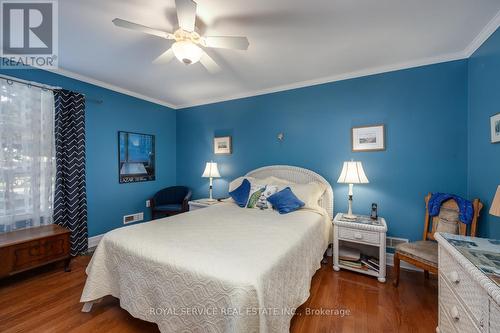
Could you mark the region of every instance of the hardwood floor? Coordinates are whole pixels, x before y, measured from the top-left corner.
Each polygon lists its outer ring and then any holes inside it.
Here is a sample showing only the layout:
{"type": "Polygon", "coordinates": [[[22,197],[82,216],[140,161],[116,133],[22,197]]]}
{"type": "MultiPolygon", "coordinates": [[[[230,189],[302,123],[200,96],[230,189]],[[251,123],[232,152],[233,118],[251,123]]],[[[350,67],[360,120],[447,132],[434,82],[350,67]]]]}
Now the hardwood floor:
{"type": "MultiPolygon", "coordinates": [[[[345,271],[334,273],[329,263],[323,266],[315,275],[312,281],[311,295],[307,302],[299,308],[291,323],[291,332],[434,332],[437,324],[437,281],[434,275],[428,280],[424,280],[423,273],[402,271],[399,288],[393,287],[390,275],[387,283],[381,284],[374,278],[345,271]],[[349,315],[336,315],[335,310],[347,310],[349,315]],[[328,310],[333,314],[324,314],[328,310]],[[322,308],[323,314],[319,313],[322,308]]],[[[85,280],[85,268],[91,257],[83,256],[73,260],[71,265],[72,271],[67,273],[63,271],[62,267],[53,265],[6,279],[0,280],[0,331],[5,333],[22,332],[158,332],[157,325],[134,318],[119,307],[119,301],[111,296],[104,298],[102,302],[95,305],[91,313],[82,313],[79,299],[85,280]]]]}

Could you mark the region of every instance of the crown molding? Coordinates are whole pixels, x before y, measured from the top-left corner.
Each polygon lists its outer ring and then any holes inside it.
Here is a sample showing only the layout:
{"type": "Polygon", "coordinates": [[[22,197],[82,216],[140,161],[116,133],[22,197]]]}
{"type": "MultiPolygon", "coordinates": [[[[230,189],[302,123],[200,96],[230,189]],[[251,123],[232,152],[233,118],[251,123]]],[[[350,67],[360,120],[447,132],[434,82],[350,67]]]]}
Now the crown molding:
{"type": "Polygon", "coordinates": [[[473,55],[476,50],[500,27],[500,10],[486,25],[480,32],[467,47],[464,51],[465,56],[468,58],[473,55]]]}
{"type": "Polygon", "coordinates": [[[143,100],[174,109],[178,108],[174,105],[165,101],[154,98],[138,93],[98,80],[70,71],[60,68],[56,69],[43,69],[56,74],[57,74],[74,79],[84,82],[110,90],[127,95],[143,100]]]}
{"type": "Polygon", "coordinates": [[[429,65],[446,62],[464,59],[468,57],[462,52],[449,54],[435,57],[431,57],[397,64],[377,67],[330,76],[311,80],[301,81],[294,83],[255,91],[241,94],[234,95],[229,97],[222,97],[202,100],[198,102],[191,103],[175,106],[179,111],[187,108],[204,105],[239,99],[279,92],[313,86],[328,83],[367,76],[396,71],[429,65]]]}

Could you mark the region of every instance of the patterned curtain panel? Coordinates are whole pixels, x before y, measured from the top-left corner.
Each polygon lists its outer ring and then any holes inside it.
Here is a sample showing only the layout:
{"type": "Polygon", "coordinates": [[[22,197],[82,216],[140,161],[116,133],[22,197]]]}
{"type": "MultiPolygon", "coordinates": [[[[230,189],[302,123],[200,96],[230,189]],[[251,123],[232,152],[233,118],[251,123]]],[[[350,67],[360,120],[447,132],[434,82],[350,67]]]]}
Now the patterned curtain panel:
{"type": "Polygon", "coordinates": [[[54,223],[61,225],[71,230],[71,255],[76,255],[85,252],[88,248],[86,187],[85,168],[85,100],[84,95],[65,90],[58,90],[54,92],[55,106],[55,134],[56,156],[56,178],[54,208],[54,223]]]}

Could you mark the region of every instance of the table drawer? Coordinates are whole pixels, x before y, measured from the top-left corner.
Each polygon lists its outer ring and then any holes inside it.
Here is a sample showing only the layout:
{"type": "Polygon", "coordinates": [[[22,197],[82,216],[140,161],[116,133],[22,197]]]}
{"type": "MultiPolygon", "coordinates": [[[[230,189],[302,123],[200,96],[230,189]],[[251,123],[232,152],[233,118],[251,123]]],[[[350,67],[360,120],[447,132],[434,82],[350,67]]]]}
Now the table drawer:
{"type": "Polygon", "coordinates": [[[357,242],[362,242],[377,245],[380,243],[380,233],[370,231],[353,229],[344,227],[339,227],[339,239],[356,241],[357,242]]]}
{"type": "Polygon", "coordinates": [[[446,250],[441,247],[439,249],[439,273],[448,283],[451,289],[463,302],[470,311],[477,325],[483,327],[487,324],[489,315],[488,296],[486,292],[452,257],[446,250]]]}
{"type": "Polygon", "coordinates": [[[41,263],[69,256],[69,234],[45,239],[32,241],[16,245],[12,248],[13,254],[12,271],[18,271],[41,264],[41,263]]]}
{"type": "Polygon", "coordinates": [[[443,306],[439,306],[439,323],[438,325],[439,329],[439,333],[456,333],[455,328],[454,328],[450,318],[447,315],[445,311],[443,306]]]}
{"type": "Polygon", "coordinates": [[[451,321],[454,327],[457,332],[466,332],[468,333],[481,332],[476,326],[473,321],[469,316],[466,310],[461,303],[456,297],[453,293],[445,280],[443,276],[439,276],[439,307],[442,308],[444,313],[451,321]]]}

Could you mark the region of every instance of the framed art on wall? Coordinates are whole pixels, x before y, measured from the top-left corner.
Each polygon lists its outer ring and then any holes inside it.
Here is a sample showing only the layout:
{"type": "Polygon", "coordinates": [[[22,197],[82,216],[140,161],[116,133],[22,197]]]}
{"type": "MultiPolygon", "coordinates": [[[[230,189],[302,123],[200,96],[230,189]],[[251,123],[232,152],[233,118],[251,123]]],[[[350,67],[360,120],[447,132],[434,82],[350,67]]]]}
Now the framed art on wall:
{"type": "Polygon", "coordinates": [[[232,152],[231,139],[230,135],[225,137],[214,137],[214,154],[231,154],[232,152]]]}
{"type": "Polygon", "coordinates": [[[500,113],[498,113],[490,117],[491,129],[491,143],[499,143],[500,141],[500,113]]]}
{"type": "Polygon", "coordinates": [[[371,126],[353,127],[351,135],[352,141],[352,152],[375,151],[380,151],[385,150],[385,125],[369,125],[371,126]]]}
{"type": "Polygon", "coordinates": [[[155,180],[155,139],[154,135],[118,131],[119,145],[119,183],[125,183],[151,181],[155,180]]]}

